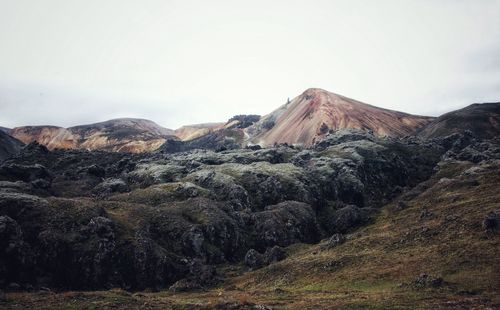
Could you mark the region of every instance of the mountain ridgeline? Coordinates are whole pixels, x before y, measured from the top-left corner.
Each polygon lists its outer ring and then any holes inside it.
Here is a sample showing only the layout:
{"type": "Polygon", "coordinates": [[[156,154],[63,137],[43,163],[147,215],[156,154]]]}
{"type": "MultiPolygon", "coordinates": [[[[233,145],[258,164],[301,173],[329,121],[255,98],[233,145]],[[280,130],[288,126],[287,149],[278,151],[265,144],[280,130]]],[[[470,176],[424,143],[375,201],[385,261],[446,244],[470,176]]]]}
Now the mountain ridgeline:
{"type": "Polygon", "coordinates": [[[321,89],[311,88],[279,108],[264,116],[252,115],[236,115],[224,123],[212,123],[188,125],[173,130],[162,127],[152,121],[141,119],[115,119],[104,122],[67,128],[52,126],[25,126],[12,129],[5,128],[1,130],[26,144],[35,141],[45,146],[50,150],[59,149],[79,149],[139,153],[159,150],[168,153],[198,149],[207,149],[218,150],[240,148],[257,145],[261,147],[267,147],[282,143],[308,147],[324,139],[328,134],[341,129],[359,129],[372,132],[375,136],[400,137],[416,135],[426,138],[440,137],[467,129],[481,137],[493,137],[499,133],[499,103],[475,104],[460,110],[450,112],[438,118],[413,115],[401,112],[379,108],[321,89]]]}
{"type": "Polygon", "coordinates": [[[173,131],[146,120],[122,119],[68,128],[50,126],[20,127],[0,132],[0,308],[46,308],[259,309],[303,309],[305,305],[313,309],[352,308],[410,309],[415,308],[495,308],[500,304],[498,264],[500,237],[500,173],[499,103],[477,104],[434,118],[382,109],[319,89],[310,89],[266,116],[238,115],[225,122],[185,126],[173,131]]]}
{"type": "Polygon", "coordinates": [[[76,126],[68,128],[64,128],[55,126],[31,126],[17,127],[8,131],[10,135],[27,144],[34,141],[46,146],[49,150],[60,149],[76,149],[99,150],[136,153],[154,150],[160,146],[165,142],[166,138],[174,136],[174,131],[169,129],[164,128],[151,121],[142,119],[123,118],[93,124],[76,126]]]}

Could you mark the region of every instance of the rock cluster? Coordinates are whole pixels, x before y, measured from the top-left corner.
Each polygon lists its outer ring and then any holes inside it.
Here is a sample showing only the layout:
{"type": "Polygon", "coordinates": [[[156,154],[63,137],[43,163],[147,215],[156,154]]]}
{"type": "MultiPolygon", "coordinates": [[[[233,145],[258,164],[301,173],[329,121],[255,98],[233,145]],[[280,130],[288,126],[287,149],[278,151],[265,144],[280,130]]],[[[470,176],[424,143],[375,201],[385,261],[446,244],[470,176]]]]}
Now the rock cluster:
{"type": "MultiPolygon", "coordinates": [[[[444,154],[451,160],[479,160],[477,156],[461,156],[470,149],[491,157],[499,156],[495,145],[490,142],[472,141],[460,136],[426,141],[414,138],[378,138],[369,133],[358,131],[334,132],[318,144],[306,150],[283,145],[268,149],[196,150],[172,154],[167,151],[148,154],[109,153],[97,151],[57,150],[51,152],[36,143],[27,146],[15,157],[0,164],[0,289],[5,289],[12,283],[18,283],[21,289],[40,287],[71,289],[94,289],[120,287],[127,289],[168,288],[175,291],[204,288],[217,282],[218,277],[214,266],[223,263],[244,261],[250,268],[258,268],[285,258],[285,253],[282,248],[295,243],[314,243],[333,234],[343,234],[369,221],[375,210],[401,193],[403,188],[411,188],[428,178],[444,154]]],[[[329,243],[334,247],[342,242],[342,235],[334,235],[329,243]]]]}

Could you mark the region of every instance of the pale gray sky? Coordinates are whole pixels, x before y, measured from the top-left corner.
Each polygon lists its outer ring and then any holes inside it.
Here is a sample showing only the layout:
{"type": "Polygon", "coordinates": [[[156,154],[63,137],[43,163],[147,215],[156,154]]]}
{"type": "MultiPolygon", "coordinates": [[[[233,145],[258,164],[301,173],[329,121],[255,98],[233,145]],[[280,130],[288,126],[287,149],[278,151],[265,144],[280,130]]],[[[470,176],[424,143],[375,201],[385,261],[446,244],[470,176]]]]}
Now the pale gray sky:
{"type": "Polygon", "coordinates": [[[310,87],[318,87],[378,106],[419,114],[435,115],[476,102],[500,101],[500,1],[478,0],[359,1],[283,0],[172,1],[164,0],[0,0],[0,125],[9,127],[32,124],[50,124],[68,126],[127,116],[151,119],[166,127],[175,128],[184,124],[225,120],[235,114],[266,114],[310,87]]]}

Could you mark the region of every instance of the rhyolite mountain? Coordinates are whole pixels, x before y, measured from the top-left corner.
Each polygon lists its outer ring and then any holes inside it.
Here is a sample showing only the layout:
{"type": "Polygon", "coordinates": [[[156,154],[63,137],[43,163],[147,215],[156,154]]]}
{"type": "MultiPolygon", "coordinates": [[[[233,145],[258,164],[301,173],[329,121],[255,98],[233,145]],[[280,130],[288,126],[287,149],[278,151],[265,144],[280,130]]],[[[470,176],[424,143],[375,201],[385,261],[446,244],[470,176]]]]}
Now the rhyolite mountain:
{"type": "Polygon", "coordinates": [[[16,127],[9,131],[10,135],[27,144],[34,141],[46,146],[50,151],[58,148],[65,149],[77,149],[100,150],[136,153],[155,150],[165,142],[166,138],[173,137],[174,131],[160,126],[150,120],[129,118],[121,118],[93,124],[76,126],[67,128],[52,126],[32,126],[16,127]]]}
{"type": "Polygon", "coordinates": [[[493,103],[473,104],[461,109],[449,112],[436,118],[419,132],[419,135],[426,138],[441,137],[468,130],[474,133],[477,137],[490,138],[500,136],[500,102],[493,103]]]}
{"type": "Polygon", "coordinates": [[[211,127],[201,125],[183,128],[179,132],[182,141],[168,141],[161,147],[161,151],[170,152],[185,151],[198,148],[203,149],[224,149],[258,145],[262,147],[267,147],[276,144],[285,143],[295,145],[309,146],[323,139],[327,134],[340,129],[359,129],[373,132],[377,136],[401,137],[414,134],[432,121],[433,117],[420,116],[379,108],[339,95],[318,88],[311,88],[276,110],[262,117],[255,115],[241,115],[233,117],[224,125],[219,124],[211,127]],[[196,134],[185,134],[184,131],[196,134]]]}
{"type": "Polygon", "coordinates": [[[310,88],[289,102],[264,117],[246,130],[252,142],[265,147],[277,143],[299,144],[309,146],[320,140],[330,132],[335,130],[348,128],[372,131],[376,136],[383,136],[400,137],[412,134],[429,123],[433,117],[419,116],[376,107],[330,92],[316,88],[310,88]]]}
{"type": "Polygon", "coordinates": [[[161,149],[167,152],[184,151],[197,148],[224,149],[257,145],[264,147],[285,143],[295,145],[309,146],[322,140],[327,134],[340,129],[359,129],[372,132],[377,136],[401,137],[411,135],[420,130],[432,121],[434,117],[420,116],[376,107],[340,95],[316,88],[310,88],[289,102],[263,117],[258,117],[254,115],[236,116],[223,125],[214,126],[209,128],[205,126],[195,127],[188,132],[196,132],[190,139],[184,133],[181,137],[181,141],[167,141],[161,149]]]}

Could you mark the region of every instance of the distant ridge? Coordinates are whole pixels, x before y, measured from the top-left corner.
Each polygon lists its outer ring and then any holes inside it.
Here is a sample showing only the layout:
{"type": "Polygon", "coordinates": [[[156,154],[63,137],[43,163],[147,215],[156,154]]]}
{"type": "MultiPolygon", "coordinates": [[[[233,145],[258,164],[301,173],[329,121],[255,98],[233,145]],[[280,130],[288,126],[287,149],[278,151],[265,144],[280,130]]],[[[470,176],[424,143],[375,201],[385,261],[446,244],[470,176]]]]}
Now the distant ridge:
{"type": "Polygon", "coordinates": [[[51,150],[58,149],[78,149],[101,150],[138,153],[152,151],[158,148],[165,142],[166,138],[174,134],[173,130],[162,127],[150,120],[131,118],[120,118],[97,123],[66,128],[54,126],[29,126],[17,127],[9,131],[12,136],[27,144],[33,141],[36,141],[46,146],[51,150]]]}
{"type": "Polygon", "coordinates": [[[428,138],[440,137],[469,130],[477,137],[482,138],[492,138],[496,136],[500,136],[500,102],[492,103],[472,104],[464,108],[450,112],[440,116],[434,120],[419,132],[420,136],[428,138]]]}

